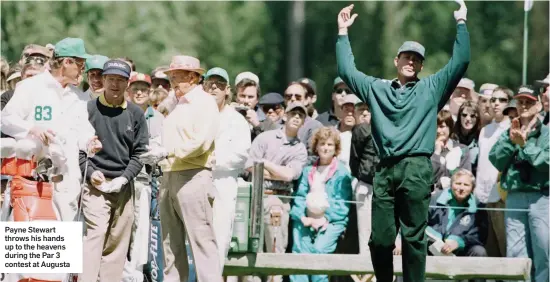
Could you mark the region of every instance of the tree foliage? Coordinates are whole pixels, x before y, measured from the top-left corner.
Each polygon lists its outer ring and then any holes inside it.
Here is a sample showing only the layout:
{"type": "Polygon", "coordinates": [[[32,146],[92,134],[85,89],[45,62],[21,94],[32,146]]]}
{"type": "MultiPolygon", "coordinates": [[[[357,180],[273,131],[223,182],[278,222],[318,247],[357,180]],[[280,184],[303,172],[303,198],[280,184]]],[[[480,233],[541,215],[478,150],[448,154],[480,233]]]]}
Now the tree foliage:
{"type": "MultiPolygon", "coordinates": [[[[289,80],[298,79],[287,76],[289,67],[302,66],[304,74],[317,82],[319,108],[325,108],[329,106],[332,82],[336,75],[335,45],[337,37],[336,17],[340,9],[350,3],[305,1],[305,26],[302,61],[288,62],[289,11],[292,7],[289,2],[232,1],[222,2],[133,2],[99,1],[49,2],[1,1],[1,47],[2,55],[12,62],[18,61],[23,46],[29,43],[52,44],[67,36],[84,38],[89,53],[118,57],[128,56],[135,61],[138,71],[149,73],[155,66],[168,65],[172,56],[178,54],[198,55],[204,68],[219,66],[227,69],[232,79],[241,71],[251,71],[259,74],[263,92],[273,91],[282,92],[289,80]]],[[[350,39],[359,70],[374,76],[391,79],[396,75],[393,60],[402,41],[413,40],[421,42],[426,48],[427,59],[421,76],[432,74],[445,65],[451,54],[456,31],[453,13],[459,6],[453,1],[427,2],[364,1],[355,3],[355,12],[360,15],[350,30],[350,39]]],[[[472,58],[467,74],[478,86],[487,81],[516,88],[521,84],[523,41],[523,2],[468,1],[468,28],[471,36],[472,58]]],[[[548,39],[549,2],[536,0],[529,16],[528,82],[545,77],[549,70],[548,39]]]]}

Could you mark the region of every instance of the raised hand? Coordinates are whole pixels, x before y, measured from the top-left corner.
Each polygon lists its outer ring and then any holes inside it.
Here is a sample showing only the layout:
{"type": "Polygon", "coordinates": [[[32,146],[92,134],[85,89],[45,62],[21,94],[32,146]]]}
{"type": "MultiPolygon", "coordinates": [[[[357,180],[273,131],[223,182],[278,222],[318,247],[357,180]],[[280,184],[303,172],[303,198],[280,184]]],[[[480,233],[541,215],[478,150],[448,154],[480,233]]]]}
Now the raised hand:
{"type": "Polygon", "coordinates": [[[527,135],[526,133],[525,135],[520,126],[520,122],[518,118],[516,118],[512,120],[510,130],[510,139],[512,143],[522,146],[525,144],[527,135]]]}
{"type": "Polygon", "coordinates": [[[461,20],[466,21],[467,15],[467,8],[465,4],[464,0],[456,0],[454,1],[460,5],[460,8],[456,11],[454,11],[454,16],[457,22],[461,20]]]}
{"type": "Polygon", "coordinates": [[[346,29],[351,26],[354,22],[358,15],[356,14],[351,15],[351,12],[354,6],[353,4],[342,9],[338,15],[338,28],[341,29],[346,29]]]}

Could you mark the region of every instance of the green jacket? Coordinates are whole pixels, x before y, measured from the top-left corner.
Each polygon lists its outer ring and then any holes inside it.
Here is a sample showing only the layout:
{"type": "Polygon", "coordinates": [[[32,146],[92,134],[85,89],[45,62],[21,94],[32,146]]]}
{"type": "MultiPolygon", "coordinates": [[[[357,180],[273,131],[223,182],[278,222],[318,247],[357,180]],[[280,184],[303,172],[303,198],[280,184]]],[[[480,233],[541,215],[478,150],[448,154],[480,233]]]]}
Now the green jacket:
{"type": "Polygon", "coordinates": [[[550,156],[549,149],[549,131],[548,126],[544,125],[539,121],[537,121],[536,129],[528,135],[526,143],[523,147],[512,143],[509,136],[509,129],[501,135],[499,139],[492,148],[489,154],[489,159],[494,166],[502,173],[501,180],[501,188],[508,191],[529,191],[538,190],[549,185],[549,160],[550,156]]]}
{"type": "Polygon", "coordinates": [[[381,159],[392,157],[420,154],[431,155],[434,150],[437,127],[436,121],[437,113],[446,103],[460,80],[464,76],[470,61],[470,39],[466,24],[457,24],[457,34],[453,49],[453,54],[448,64],[436,73],[420,80],[408,83],[401,87],[397,79],[390,81],[369,76],[361,72],[356,68],[348,36],[339,36],[336,45],[336,51],[338,74],[347,85],[360,99],[368,104],[372,115],[372,131],[375,145],[381,159]]]}

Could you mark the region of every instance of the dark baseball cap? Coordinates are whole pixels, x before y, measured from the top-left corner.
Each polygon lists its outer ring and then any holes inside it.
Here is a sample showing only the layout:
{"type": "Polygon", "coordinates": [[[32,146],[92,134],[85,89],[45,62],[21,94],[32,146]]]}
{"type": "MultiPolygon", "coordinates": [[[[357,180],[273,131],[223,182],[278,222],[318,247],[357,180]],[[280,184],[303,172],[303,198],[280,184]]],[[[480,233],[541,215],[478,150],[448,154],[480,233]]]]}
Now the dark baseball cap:
{"type": "Polygon", "coordinates": [[[522,85],[518,90],[517,94],[512,98],[516,99],[522,97],[528,98],[533,100],[538,101],[538,96],[537,94],[531,85],[522,85]]]}
{"type": "Polygon", "coordinates": [[[513,99],[512,99],[504,109],[503,112],[504,115],[508,115],[508,112],[512,109],[517,109],[517,100],[513,99]]]}
{"type": "Polygon", "coordinates": [[[304,84],[310,87],[313,92],[313,95],[316,95],[317,92],[316,83],[315,81],[309,78],[301,78],[297,81],[304,84]]]}
{"type": "Polygon", "coordinates": [[[121,60],[109,60],[104,64],[103,71],[102,75],[109,75],[109,74],[122,76],[129,79],[132,71],[131,68],[129,64],[121,60]]]}
{"type": "Polygon", "coordinates": [[[398,50],[397,56],[398,55],[404,52],[414,52],[421,56],[423,60],[424,58],[425,60],[425,47],[419,43],[415,41],[407,41],[403,43],[403,44],[398,50]]]}
{"type": "Polygon", "coordinates": [[[268,93],[261,96],[258,103],[260,105],[277,105],[282,104],[284,103],[284,99],[282,95],[278,93],[272,92],[270,93],[268,93]]]}

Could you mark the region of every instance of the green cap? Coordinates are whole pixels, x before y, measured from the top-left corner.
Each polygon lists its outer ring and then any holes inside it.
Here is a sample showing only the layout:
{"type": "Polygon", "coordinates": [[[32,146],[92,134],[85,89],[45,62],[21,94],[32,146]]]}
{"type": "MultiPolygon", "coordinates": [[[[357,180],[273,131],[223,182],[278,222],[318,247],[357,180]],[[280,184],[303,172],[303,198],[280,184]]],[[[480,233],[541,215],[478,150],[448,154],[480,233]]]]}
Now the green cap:
{"type": "Polygon", "coordinates": [[[528,85],[521,85],[517,93],[513,98],[515,99],[521,97],[523,97],[528,98],[533,100],[538,101],[538,96],[536,92],[534,90],[532,86],[528,85]]]}
{"type": "Polygon", "coordinates": [[[218,67],[216,67],[207,71],[205,75],[204,76],[205,79],[207,79],[212,76],[219,76],[223,78],[226,82],[229,82],[229,76],[226,70],[218,67]]]}
{"type": "Polygon", "coordinates": [[[85,59],[89,59],[90,55],[86,53],[83,40],[79,38],[66,38],[56,43],[54,57],[75,57],[85,59]]]}
{"type": "Polygon", "coordinates": [[[86,59],[85,67],[85,71],[86,73],[90,70],[94,69],[98,69],[103,70],[104,65],[109,59],[108,57],[101,55],[92,55],[90,58],[86,59]]]}
{"type": "Polygon", "coordinates": [[[336,77],[333,82],[333,87],[334,87],[341,83],[345,83],[344,82],[340,77],[336,77]]]}
{"type": "Polygon", "coordinates": [[[403,52],[414,52],[420,55],[424,60],[425,56],[425,48],[420,43],[413,41],[407,41],[403,43],[403,44],[398,50],[397,56],[403,52]]]}

